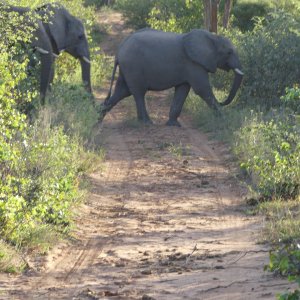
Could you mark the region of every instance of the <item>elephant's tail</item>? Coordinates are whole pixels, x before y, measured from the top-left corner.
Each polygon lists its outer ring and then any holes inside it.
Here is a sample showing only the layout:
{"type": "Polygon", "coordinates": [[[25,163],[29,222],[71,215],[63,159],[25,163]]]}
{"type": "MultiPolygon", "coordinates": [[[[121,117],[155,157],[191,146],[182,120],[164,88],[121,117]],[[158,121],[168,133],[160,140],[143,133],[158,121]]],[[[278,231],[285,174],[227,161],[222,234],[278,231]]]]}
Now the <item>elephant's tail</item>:
{"type": "Polygon", "coordinates": [[[116,72],[118,64],[117,58],[115,58],[114,66],[113,70],[110,84],[110,88],[107,96],[105,100],[106,102],[111,96],[113,84],[115,77],[116,72]]]}

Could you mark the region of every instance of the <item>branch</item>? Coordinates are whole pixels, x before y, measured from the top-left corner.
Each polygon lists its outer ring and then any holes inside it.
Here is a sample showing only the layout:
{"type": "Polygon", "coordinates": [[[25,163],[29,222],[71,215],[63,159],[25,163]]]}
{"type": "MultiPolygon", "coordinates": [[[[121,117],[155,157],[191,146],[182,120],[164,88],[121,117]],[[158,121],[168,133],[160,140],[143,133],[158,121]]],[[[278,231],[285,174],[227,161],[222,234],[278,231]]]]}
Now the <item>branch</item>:
{"type": "Polygon", "coordinates": [[[248,254],[251,253],[267,253],[271,250],[249,250],[251,251],[247,251],[242,254],[238,259],[226,265],[231,265],[237,262],[248,254]]]}
{"type": "Polygon", "coordinates": [[[235,284],[239,284],[247,282],[249,280],[245,280],[241,281],[234,281],[227,285],[222,286],[220,285],[219,285],[215,287],[210,288],[205,290],[201,290],[201,293],[208,292],[209,292],[216,289],[223,288],[227,288],[235,284]]]}
{"type": "Polygon", "coordinates": [[[193,253],[197,250],[198,250],[197,245],[196,243],[191,253],[187,256],[185,264],[187,264],[189,261],[193,253]]]}

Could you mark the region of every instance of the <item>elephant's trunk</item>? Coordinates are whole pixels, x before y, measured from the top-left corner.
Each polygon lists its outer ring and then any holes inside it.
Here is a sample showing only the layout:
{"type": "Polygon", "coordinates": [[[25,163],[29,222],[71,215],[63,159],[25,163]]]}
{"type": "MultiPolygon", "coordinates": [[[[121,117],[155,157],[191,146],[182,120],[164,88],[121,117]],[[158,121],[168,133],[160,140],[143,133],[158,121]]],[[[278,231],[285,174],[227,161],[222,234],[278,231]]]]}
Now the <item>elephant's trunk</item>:
{"type": "Polygon", "coordinates": [[[82,72],[82,80],[84,84],[85,88],[88,92],[92,94],[91,79],[91,64],[89,60],[89,58],[84,56],[85,57],[81,57],[80,60],[82,72]]]}
{"type": "Polygon", "coordinates": [[[228,97],[225,101],[220,103],[222,106],[227,105],[231,103],[235,96],[241,84],[243,77],[244,74],[243,73],[240,69],[236,68],[235,70],[234,68],[235,76],[234,81],[228,97]]]}

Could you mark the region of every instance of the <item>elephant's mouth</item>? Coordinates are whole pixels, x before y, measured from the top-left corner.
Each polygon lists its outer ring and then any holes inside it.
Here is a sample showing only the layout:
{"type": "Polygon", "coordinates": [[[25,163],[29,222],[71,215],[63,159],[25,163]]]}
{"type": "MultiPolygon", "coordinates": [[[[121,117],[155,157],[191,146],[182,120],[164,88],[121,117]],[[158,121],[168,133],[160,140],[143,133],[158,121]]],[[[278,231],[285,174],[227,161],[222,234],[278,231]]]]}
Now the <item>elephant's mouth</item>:
{"type": "Polygon", "coordinates": [[[235,73],[235,77],[229,94],[227,99],[219,104],[222,105],[222,106],[230,104],[233,100],[241,84],[243,77],[244,73],[238,68],[234,68],[236,69],[233,69],[235,73]]]}

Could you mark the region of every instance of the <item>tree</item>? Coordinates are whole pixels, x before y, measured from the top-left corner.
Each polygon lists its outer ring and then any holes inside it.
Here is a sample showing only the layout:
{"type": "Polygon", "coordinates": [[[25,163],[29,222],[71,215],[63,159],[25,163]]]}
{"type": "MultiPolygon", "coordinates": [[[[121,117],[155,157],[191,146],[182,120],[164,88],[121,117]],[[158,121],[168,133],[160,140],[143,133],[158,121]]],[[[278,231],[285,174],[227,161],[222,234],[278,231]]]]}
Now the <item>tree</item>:
{"type": "MultiPolygon", "coordinates": [[[[205,28],[210,31],[213,32],[217,33],[218,31],[218,13],[219,7],[221,0],[203,0],[204,2],[204,12],[205,28]]],[[[228,28],[229,21],[232,5],[232,0],[224,0],[224,12],[222,25],[224,28],[228,28]]]]}
{"type": "Polygon", "coordinates": [[[210,31],[211,27],[211,0],[204,0],[204,24],[206,29],[210,31]]]}
{"type": "Polygon", "coordinates": [[[218,11],[220,0],[211,0],[211,31],[217,33],[218,29],[218,11]]]}
{"type": "Polygon", "coordinates": [[[232,7],[232,0],[225,0],[224,9],[223,22],[223,26],[226,30],[228,28],[230,16],[231,11],[232,7]]]}

